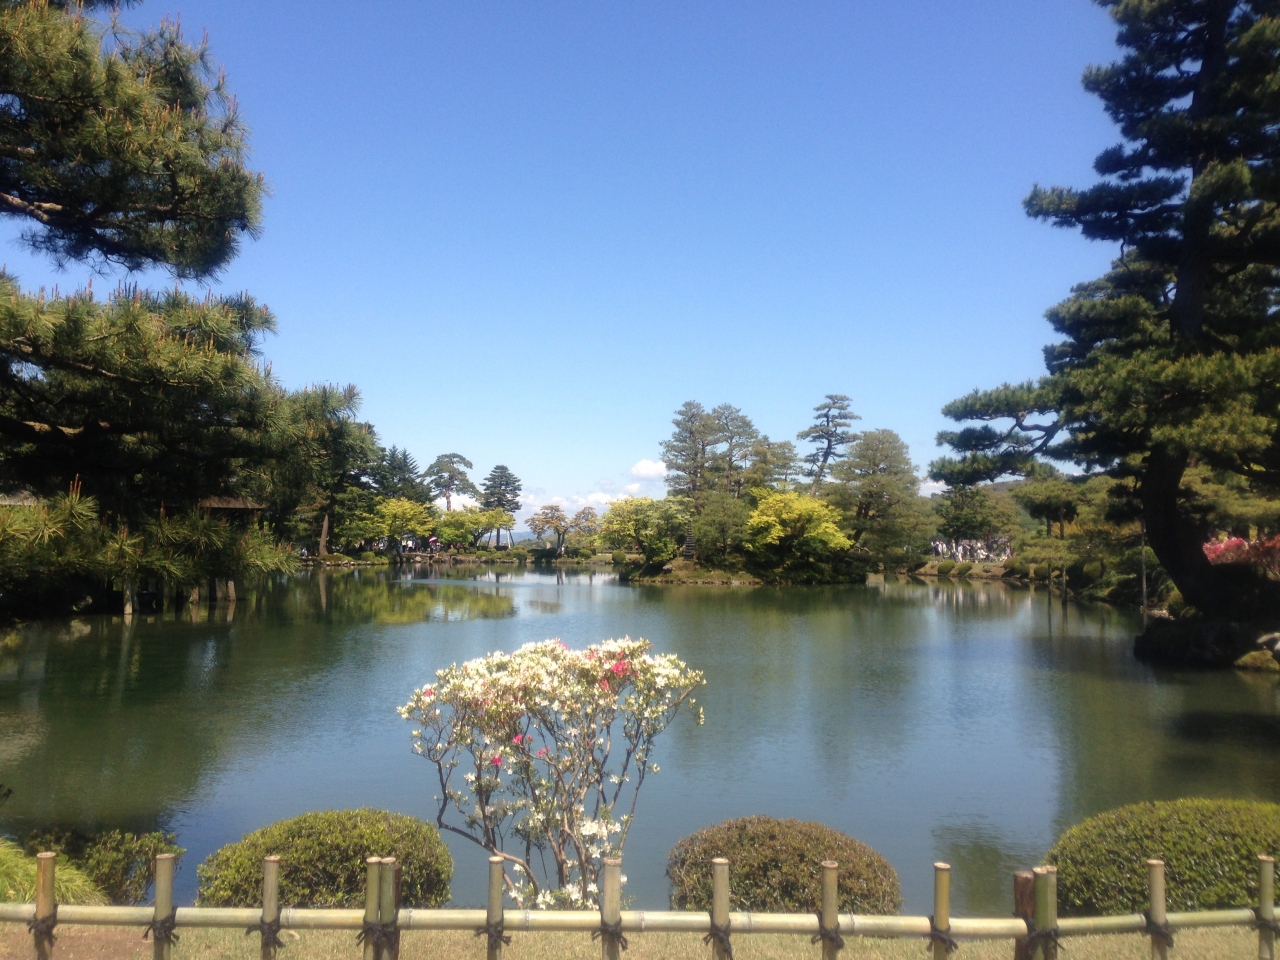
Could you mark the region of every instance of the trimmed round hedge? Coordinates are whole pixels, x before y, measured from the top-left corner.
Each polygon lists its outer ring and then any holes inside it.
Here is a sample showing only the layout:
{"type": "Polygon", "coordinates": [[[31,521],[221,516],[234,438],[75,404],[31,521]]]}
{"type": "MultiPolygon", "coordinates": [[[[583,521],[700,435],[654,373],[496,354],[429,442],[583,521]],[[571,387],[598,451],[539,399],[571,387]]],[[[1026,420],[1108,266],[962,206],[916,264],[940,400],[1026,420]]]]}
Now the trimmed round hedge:
{"type": "Polygon", "coordinates": [[[435,826],[407,815],[366,808],[356,810],[311,812],[269,825],[215,851],[197,868],[198,884],[197,903],[202,906],[249,907],[261,903],[263,858],[272,854],[282,857],[279,893],[281,906],[345,908],[363,906],[368,856],[395,856],[403,869],[402,902],[406,907],[437,907],[449,899],[453,867],[451,857],[435,826]]]}
{"type": "Polygon", "coordinates": [[[813,912],[820,906],[821,862],[834,859],[839,865],[839,910],[863,914],[896,914],[902,905],[901,889],[896,872],[882,856],[868,846],[821,823],[753,816],[730,820],[702,830],[679,841],[669,854],[667,875],[671,883],[671,904],[674,909],[710,910],[712,892],[711,859],[722,856],[729,860],[731,900],[734,910],[813,912]]]}
{"type": "Polygon", "coordinates": [[[1058,866],[1059,910],[1064,915],[1132,914],[1148,908],[1146,859],[1165,860],[1168,910],[1175,911],[1241,908],[1257,902],[1258,854],[1275,855],[1280,848],[1280,805],[1242,800],[1185,799],[1125,806],[1088,819],[1066,831],[1047,853],[1046,862],[1058,866]]]}

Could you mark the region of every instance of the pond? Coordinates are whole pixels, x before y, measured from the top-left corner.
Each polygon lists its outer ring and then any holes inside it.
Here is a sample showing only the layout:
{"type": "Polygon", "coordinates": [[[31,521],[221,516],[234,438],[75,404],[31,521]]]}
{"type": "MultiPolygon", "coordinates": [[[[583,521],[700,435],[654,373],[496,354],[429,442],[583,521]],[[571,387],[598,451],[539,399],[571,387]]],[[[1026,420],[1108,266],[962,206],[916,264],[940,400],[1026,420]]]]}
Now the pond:
{"type": "MultiPolygon", "coordinates": [[[[1036,864],[1059,831],[1089,815],[1128,802],[1189,796],[1275,798],[1280,784],[1280,701],[1272,677],[1154,670],[1133,661],[1129,647],[1140,622],[1125,610],[1053,600],[1043,591],[992,582],[777,588],[625,585],[605,573],[475,569],[448,577],[423,569],[401,575],[365,570],[305,575],[268,584],[229,607],[137,619],[102,617],[26,625],[0,637],[0,780],[15,791],[0,811],[0,832],[16,835],[53,824],[172,830],[188,850],[178,881],[183,899],[195,896],[195,866],[212,850],[274,820],[315,809],[373,806],[434,818],[430,765],[410,752],[410,728],[394,710],[440,666],[551,636],[578,647],[611,636],[642,636],[705,672],[705,727],[681,717],[655,754],[662,771],[646,782],[625,854],[626,892],[640,909],[666,907],[665,855],[679,837],[725,818],[757,813],[818,820],[858,837],[886,855],[902,879],[908,912],[929,913],[932,861],[952,862],[957,912],[1001,916],[1011,912],[1010,871],[1036,864]]],[[[483,902],[484,851],[451,838],[456,867],[454,903],[473,907],[483,902]]]]}

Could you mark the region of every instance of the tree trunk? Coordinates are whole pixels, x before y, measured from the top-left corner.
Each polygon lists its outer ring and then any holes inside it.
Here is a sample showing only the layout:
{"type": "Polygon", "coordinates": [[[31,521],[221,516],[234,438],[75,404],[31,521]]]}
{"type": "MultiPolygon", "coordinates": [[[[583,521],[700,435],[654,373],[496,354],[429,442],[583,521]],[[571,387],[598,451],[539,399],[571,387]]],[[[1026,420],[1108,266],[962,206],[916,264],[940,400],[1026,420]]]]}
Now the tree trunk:
{"type": "Polygon", "coordinates": [[[317,553],[319,557],[328,555],[328,546],[331,518],[331,508],[327,508],[323,516],[322,524],[317,553]]]}

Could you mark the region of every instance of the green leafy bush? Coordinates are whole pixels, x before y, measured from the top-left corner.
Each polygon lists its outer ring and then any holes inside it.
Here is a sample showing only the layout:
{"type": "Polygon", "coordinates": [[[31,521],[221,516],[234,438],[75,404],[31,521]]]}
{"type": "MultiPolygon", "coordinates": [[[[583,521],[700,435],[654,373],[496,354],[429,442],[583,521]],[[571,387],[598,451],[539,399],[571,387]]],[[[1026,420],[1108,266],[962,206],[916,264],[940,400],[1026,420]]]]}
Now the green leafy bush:
{"type": "Polygon", "coordinates": [[[261,902],[262,864],[268,854],[282,857],[280,899],[281,905],[343,908],[363,905],[368,856],[395,856],[403,868],[402,903],[410,907],[437,907],[448,899],[454,864],[435,827],[411,816],[365,808],[355,810],[310,812],[294,818],[276,822],[214,852],[196,869],[199,880],[197,903],[209,906],[253,906],[261,902]]]}
{"type": "Polygon", "coordinates": [[[1280,805],[1240,800],[1185,799],[1127,806],[1092,817],[1066,831],[1048,852],[1045,861],[1058,867],[1059,910],[1065,915],[1119,914],[1140,912],[1148,906],[1146,859],[1155,858],[1165,860],[1168,910],[1179,911],[1245,907],[1257,901],[1258,855],[1280,853],[1280,805]]]}
{"type": "Polygon", "coordinates": [[[510,551],[510,558],[517,562],[526,562],[529,556],[528,551],[522,548],[517,548],[510,551]]]}
{"type": "Polygon", "coordinates": [[[612,565],[619,566],[625,565],[627,561],[627,553],[623,550],[614,550],[611,556],[612,565]]]}
{"type": "MultiPolygon", "coordinates": [[[[28,856],[15,842],[0,839],[0,902],[34,902],[36,885],[36,860],[34,856],[28,856]]],[[[55,896],[58,903],[102,905],[108,900],[85,874],[75,866],[63,855],[59,855],[55,875],[55,896]]]]}
{"type": "Polygon", "coordinates": [[[1170,616],[1177,618],[1181,617],[1186,610],[1188,606],[1182,594],[1175,588],[1170,594],[1166,601],[1166,609],[1170,616]]]}
{"type": "Polygon", "coordinates": [[[966,576],[974,569],[974,564],[970,562],[964,562],[956,566],[952,573],[953,577],[961,578],[966,576]]]}
{"type": "Polygon", "coordinates": [[[820,903],[821,861],[834,859],[839,865],[839,911],[866,914],[894,914],[901,908],[902,898],[897,873],[881,855],[857,840],[820,823],[754,816],[730,820],[697,832],[679,841],[669,854],[667,875],[671,883],[671,904],[674,909],[709,910],[711,903],[711,858],[724,857],[729,860],[732,909],[764,911],[814,911],[820,903]]]}
{"type": "Polygon", "coordinates": [[[947,560],[937,564],[936,572],[938,576],[948,576],[956,566],[955,561],[947,560]]]}
{"type": "Polygon", "coordinates": [[[144,902],[154,878],[154,860],[157,855],[164,853],[180,856],[187,851],[176,844],[174,835],[161,832],[138,834],[113,830],[97,834],[88,834],[75,830],[50,830],[33,832],[25,845],[27,853],[50,851],[64,855],[114,904],[132,905],[144,902]]]}
{"type": "Polygon", "coordinates": [[[1005,561],[1003,565],[1003,577],[1026,579],[1030,574],[1030,569],[1028,565],[1025,561],[1016,558],[1012,558],[1005,561]]]}
{"type": "Polygon", "coordinates": [[[1038,564],[1031,568],[1031,579],[1035,581],[1048,581],[1051,568],[1046,564],[1038,564]]]}

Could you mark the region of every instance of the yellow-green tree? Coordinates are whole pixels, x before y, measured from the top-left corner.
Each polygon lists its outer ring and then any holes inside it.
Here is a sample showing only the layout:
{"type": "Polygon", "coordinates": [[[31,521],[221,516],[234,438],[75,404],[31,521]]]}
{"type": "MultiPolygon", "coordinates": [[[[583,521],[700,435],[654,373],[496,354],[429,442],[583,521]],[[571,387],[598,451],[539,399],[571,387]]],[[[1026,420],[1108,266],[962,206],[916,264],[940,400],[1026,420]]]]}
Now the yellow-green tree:
{"type": "Polygon", "coordinates": [[[850,548],[851,543],[841,530],[841,516],[838,510],[818,498],[796,492],[775,492],[762,496],[747,521],[748,535],[746,546],[750,556],[759,567],[773,571],[782,578],[812,577],[818,573],[819,568],[850,548]]]}

